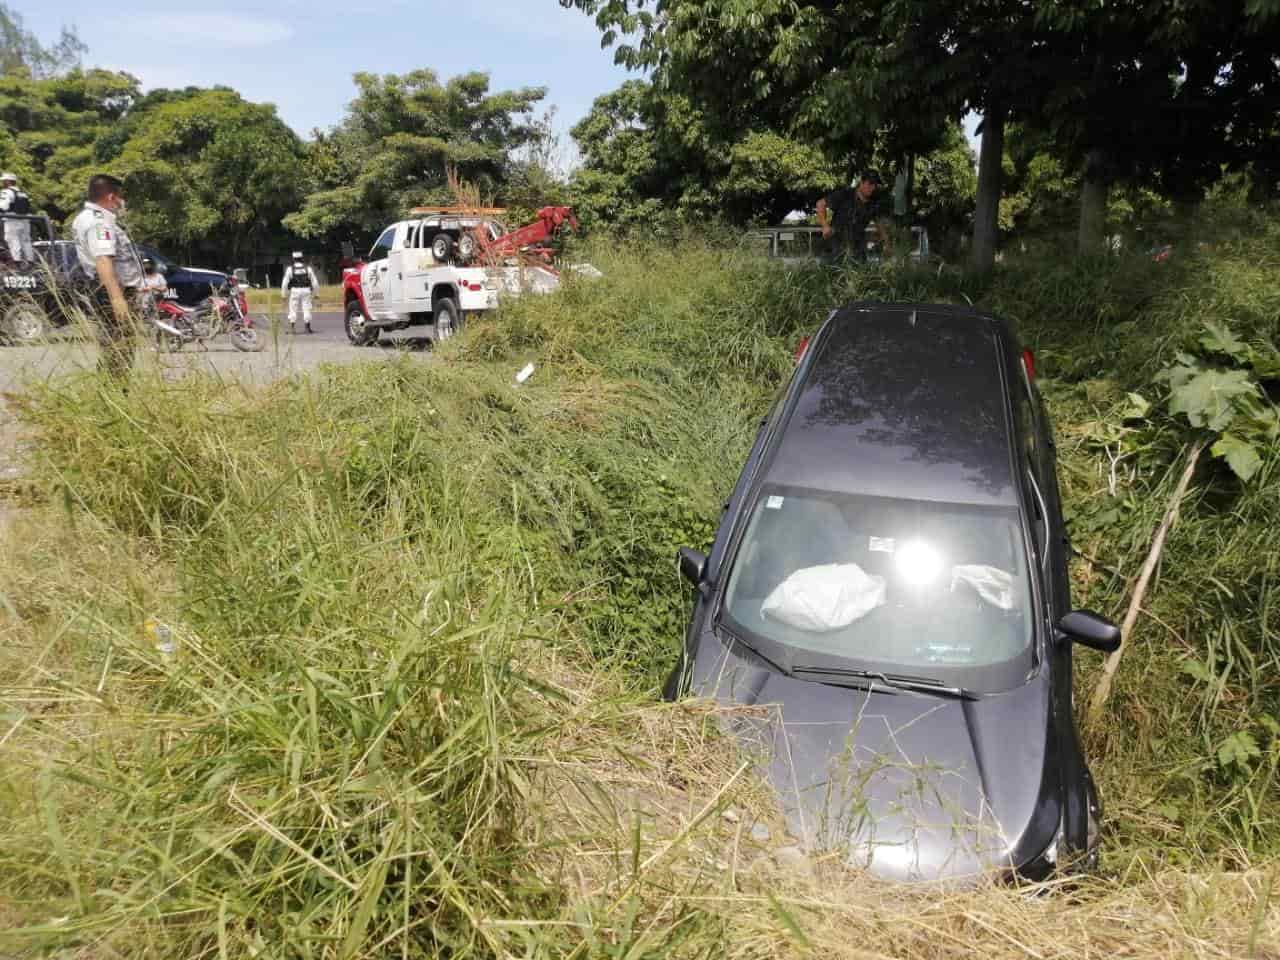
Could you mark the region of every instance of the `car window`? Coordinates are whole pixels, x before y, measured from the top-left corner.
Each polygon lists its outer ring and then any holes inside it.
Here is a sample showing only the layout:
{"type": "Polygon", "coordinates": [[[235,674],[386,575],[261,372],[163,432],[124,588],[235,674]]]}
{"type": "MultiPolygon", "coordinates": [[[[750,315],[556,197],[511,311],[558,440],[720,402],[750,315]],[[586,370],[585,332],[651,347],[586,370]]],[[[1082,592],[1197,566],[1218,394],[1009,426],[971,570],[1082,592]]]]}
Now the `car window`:
{"type": "Polygon", "coordinates": [[[394,245],[396,231],[396,227],[393,226],[386,229],[371,248],[368,259],[371,261],[385,258],[389,253],[394,245]]]}
{"type": "Polygon", "coordinates": [[[836,657],[855,668],[946,679],[950,671],[962,671],[965,686],[990,690],[1015,686],[1030,668],[1034,603],[1017,509],[1012,507],[990,507],[852,495],[766,486],[756,501],[727,580],[721,614],[731,629],[748,639],[762,638],[785,649],[793,663],[836,657]],[[984,681],[982,669],[1003,666],[984,681]]]}

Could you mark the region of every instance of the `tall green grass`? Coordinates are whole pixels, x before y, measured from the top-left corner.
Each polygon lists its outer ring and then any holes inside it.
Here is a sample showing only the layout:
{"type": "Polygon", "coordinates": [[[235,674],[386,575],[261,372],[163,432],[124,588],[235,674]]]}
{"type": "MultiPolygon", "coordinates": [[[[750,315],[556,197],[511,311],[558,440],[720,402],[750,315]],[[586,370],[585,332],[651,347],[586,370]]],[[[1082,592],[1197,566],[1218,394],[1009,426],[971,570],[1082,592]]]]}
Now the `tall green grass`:
{"type": "Polygon", "coordinates": [[[1276,707],[1275,569],[1268,541],[1280,515],[1274,454],[1248,489],[1207,471],[1175,534],[1105,730],[1086,730],[1115,827],[1103,860],[1111,878],[1044,912],[1010,892],[988,891],[895,913],[895,893],[830,872],[819,890],[761,865],[759,849],[720,808],[768,809],[703,707],[658,707],[649,701],[675,657],[688,602],[672,560],[677,545],[707,543],[758,421],[790,371],[792,347],[840,301],[859,297],[970,300],[1008,313],[1039,353],[1046,392],[1059,426],[1064,485],[1078,546],[1092,558],[1075,569],[1079,602],[1116,613],[1159,513],[1179,446],[1173,424],[1124,422],[1124,399],[1210,315],[1255,338],[1276,335],[1274,248],[1256,241],[1158,264],[1136,260],[1010,263],[984,284],[952,272],[787,270],[708,247],[590,254],[606,274],[480,320],[431,359],[352,365],[254,390],[198,378],[174,385],[140,376],[125,394],[88,376],[31,390],[23,414],[41,442],[31,484],[46,504],[7,532],[0,600],[4,727],[0,732],[0,918],[16,950],[77,949],[106,956],[761,956],[864,943],[886,955],[929,956],[935,942],[1009,953],[989,928],[1054,939],[1057,956],[1083,955],[1072,929],[1115,930],[1116,915],[1153,913],[1133,942],[1152,954],[1207,940],[1239,954],[1277,930],[1257,876],[1209,881],[1174,928],[1161,925],[1165,864],[1200,870],[1264,864],[1277,855],[1276,742],[1261,718],[1276,707]],[[1244,765],[1218,762],[1222,739],[1247,727],[1260,751],[1244,765]],[[172,627],[176,648],[166,655],[144,627],[153,618],[172,627]],[[1108,450],[1126,454],[1113,484],[1108,450]],[[522,386],[513,376],[528,361],[537,369],[522,386]]]}

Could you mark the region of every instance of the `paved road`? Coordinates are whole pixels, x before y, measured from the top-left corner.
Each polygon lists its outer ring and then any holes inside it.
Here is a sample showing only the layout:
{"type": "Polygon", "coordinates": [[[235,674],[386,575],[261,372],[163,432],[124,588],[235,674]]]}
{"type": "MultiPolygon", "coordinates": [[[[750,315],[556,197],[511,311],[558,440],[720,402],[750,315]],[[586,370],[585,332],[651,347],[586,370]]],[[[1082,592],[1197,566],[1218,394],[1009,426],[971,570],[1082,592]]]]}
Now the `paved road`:
{"type": "MultiPolygon", "coordinates": [[[[430,357],[430,341],[418,335],[406,336],[404,332],[384,335],[373,347],[356,347],[347,341],[340,312],[321,312],[313,316],[314,335],[288,335],[287,326],[277,315],[263,331],[267,346],[259,353],[244,353],[236,350],[225,335],[211,342],[206,350],[190,344],[177,354],[158,354],[148,347],[139,351],[139,366],[157,366],[175,379],[193,370],[215,371],[222,375],[233,375],[247,382],[267,382],[328,362],[340,363],[383,359],[408,354],[425,360],[430,357]]],[[[0,346],[0,393],[19,391],[31,380],[44,380],[96,365],[97,349],[91,337],[70,329],[56,332],[47,343],[26,347],[0,346]]]]}

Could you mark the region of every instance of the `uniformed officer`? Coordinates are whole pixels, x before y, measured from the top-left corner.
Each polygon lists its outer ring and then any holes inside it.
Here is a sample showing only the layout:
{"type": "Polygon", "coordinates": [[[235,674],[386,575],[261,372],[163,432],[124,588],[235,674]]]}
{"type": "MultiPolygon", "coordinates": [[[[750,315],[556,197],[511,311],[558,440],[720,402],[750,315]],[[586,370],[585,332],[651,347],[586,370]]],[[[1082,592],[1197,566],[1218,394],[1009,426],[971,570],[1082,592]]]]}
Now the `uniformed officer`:
{"type": "Polygon", "coordinates": [[[295,332],[298,309],[301,305],[306,334],[314,333],[311,325],[314,293],[318,290],[319,285],[314,271],[305,263],[301,252],[293,252],[292,257],[292,265],[285,270],[281,288],[282,299],[288,296],[288,312],[289,330],[291,334],[295,332]]]}
{"type": "MultiPolygon", "coordinates": [[[[32,245],[29,220],[6,217],[4,219],[4,239],[12,260],[27,263],[33,262],[35,258],[32,245]]],[[[0,213],[25,215],[30,213],[31,207],[28,195],[20,189],[16,175],[10,172],[0,173],[0,213]]]]}
{"type": "Polygon", "coordinates": [[[136,249],[117,219],[126,209],[122,181],[109,175],[99,174],[91,177],[88,187],[88,200],[73,222],[72,229],[79,261],[84,273],[98,282],[92,295],[98,316],[101,351],[99,369],[121,379],[127,375],[133,360],[135,329],[133,308],[144,282],[143,270],[136,249]]]}

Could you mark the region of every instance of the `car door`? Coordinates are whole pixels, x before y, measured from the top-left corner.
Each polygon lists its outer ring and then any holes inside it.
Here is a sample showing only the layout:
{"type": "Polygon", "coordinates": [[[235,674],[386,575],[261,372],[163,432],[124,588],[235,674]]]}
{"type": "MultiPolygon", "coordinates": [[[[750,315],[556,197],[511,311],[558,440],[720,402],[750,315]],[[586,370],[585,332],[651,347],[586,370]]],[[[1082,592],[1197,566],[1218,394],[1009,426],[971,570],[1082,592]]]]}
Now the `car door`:
{"type": "Polygon", "coordinates": [[[361,274],[361,286],[366,308],[372,318],[386,318],[392,316],[389,299],[388,276],[390,262],[389,257],[394,245],[399,225],[393,225],[385,230],[370,250],[368,261],[361,274]]]}
{"type": "Polygon", "coordinates": [[[388,312],[400,316],[406,315],[411,311],[407,305],[409,282],[408,272],[415,252],[408,246],[415,238],[420,226],[415,222],[406,222],[397,225],[391,249],[388,254],[386,276],[386,305],[388,312]]]}
{"type": "Polygon", "coordinates": [[[412,225],[404,245],[403,258],[403,288],[406,313],[420,313],[429,309],[430,278],[427,273],[436,265],[429,249],[434,232],[431,222],[419,221],[412,225]]]}

